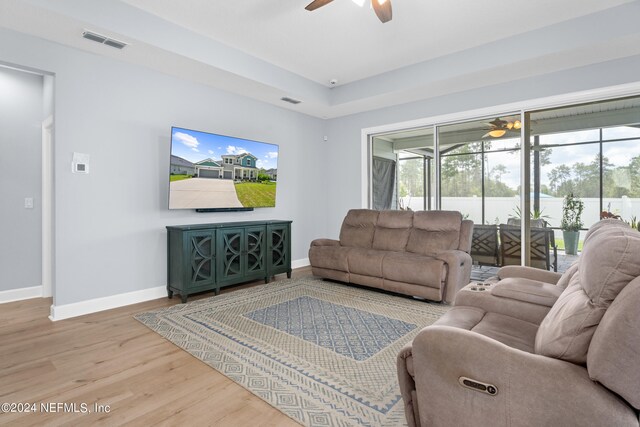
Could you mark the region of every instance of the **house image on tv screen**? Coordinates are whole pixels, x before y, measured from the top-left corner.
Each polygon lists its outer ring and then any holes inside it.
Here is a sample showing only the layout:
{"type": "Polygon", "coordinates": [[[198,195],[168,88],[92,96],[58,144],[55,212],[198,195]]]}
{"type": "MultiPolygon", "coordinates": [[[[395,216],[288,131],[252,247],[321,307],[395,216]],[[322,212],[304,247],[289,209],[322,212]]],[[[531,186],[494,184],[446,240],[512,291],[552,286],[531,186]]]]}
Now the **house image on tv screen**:
{"type": "MultiPolygon", "coordinates": [[[[200,178],[216,178],[240,180],[256,180],[260,171],[256,166],[258,158],[249,153],[245,153],[237,155],[223,155],[221,160],[216,160],[209,158],[199,161],[194,164],[183,158],[173,155],[171,157],[171,173],[190,175],[200,178]]],[[[277,181],[277,169],[273,168],[261,172],[269,177],[270,180],[277,181]]]]}
{"type": "Polygon", "coordinates": [[[170,168],[171,174],[176,175],[195,175],[195,165],[189,161],[175,155],[171,155],[170,168]]]}

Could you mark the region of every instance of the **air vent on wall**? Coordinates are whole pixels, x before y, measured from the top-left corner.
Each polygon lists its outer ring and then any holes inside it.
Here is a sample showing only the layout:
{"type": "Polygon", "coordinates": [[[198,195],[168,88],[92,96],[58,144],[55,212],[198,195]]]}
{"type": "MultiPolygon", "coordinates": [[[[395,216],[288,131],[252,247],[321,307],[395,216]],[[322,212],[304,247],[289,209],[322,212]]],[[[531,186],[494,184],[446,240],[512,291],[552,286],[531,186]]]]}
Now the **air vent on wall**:
{"type": "Polygon", "coordinates": [[[81,36],[86,39],[103,44],[119,49],[122,49],[128,45],[126,43],[113,39],[107,37],[96,33],[85,30],[81,36]]]}
{"type": "Polygon", "coordinates": [[[290,97],[282,97],[281,100],[292,104],[297,104],[301,103],[301,101],[290,97]]]}

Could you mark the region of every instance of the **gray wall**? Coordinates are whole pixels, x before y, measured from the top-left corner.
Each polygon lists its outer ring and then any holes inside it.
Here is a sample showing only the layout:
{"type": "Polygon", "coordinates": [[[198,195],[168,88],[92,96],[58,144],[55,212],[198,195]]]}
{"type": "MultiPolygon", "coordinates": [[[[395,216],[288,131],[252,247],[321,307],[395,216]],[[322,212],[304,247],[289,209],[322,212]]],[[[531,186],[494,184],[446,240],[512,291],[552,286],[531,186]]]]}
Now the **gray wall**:
{"type": "MultiPolygon", "coordinates": [[[[55,110],[56,114],[55,149],[55,305],[61,305],[89,299],[165,285],[166,263],[166,225],[223,221],[280,218],[293,220],[293,259],[306,259],[309,242],[315,237],[337,237],[342,218],[348,209],[360,206],[360,133],[363,128],[535,98],[636,81],[640,72],[640,56],[633,57],[478,89],[331,120],[323,121],[135,66],[87,53],[7,30],[0,30],[0,60],[55,73],[55,110]],[[166,210],[169,160],[169,134],[171,125],[209,131],[280,144],[278,207],[246,213],[197,214],[190,211],[170,211],[166,210]],[[69,171],[73,151],[91,154],[91,175],[74,175],[69,171]]],[[[21,241],[9,240],[22,251],[21,241]]]]}
{"type": "Polygon", "coordinates": [[[342,154],[332,157],[332,167],[335,172],[326,178],[329,197],[327,205],[327,237],[337,238],[342,220],[348,209],[361,207],[361,130],[366,128],[476,109],[515,102],[640,81],[640,55],[563,71],[462,92],[359,114],[352,115],[330,120],[327,124],[327,131],[328,138],[327,151],[342,154]]]}
{"type": "Polygon", "coordinates": [[[0,260],[0,291],[37,286],[41,285],[41,146],[41,125],[43,117],[43,80],[42,76],[0,67],[0,171],[2,175],[0,182],[0,260]],[[34,198],[34,209],[24,209],[24,197],[34,198]]]}
{"type": "MultiPolygon", "coordinates": [[[[89,299],[166,285],[166,225],[261,219],[293,219],[293,260],[306,258],[309,242],[314,238],[325,235],[326,195],[321,174],[325,159],[324,126],[321,120],[169,76],[144,68],[101,57],[7,30],[0,30],[0,60],[55,73],[55,248],[56,270],[54,288],[54,305],[62,305],[89,299]],[[171,211],[167,210],[170,131],[172,125],[208,131],[279,144],[277,207],[261,209],[246,213],[219,213],[199,214],[192,211],[171,211]],[[90,175],[71,174],[72,152],[91,154],[90,175]]],[[[10,242],[21,247],[21,240],[10,242]]]]}

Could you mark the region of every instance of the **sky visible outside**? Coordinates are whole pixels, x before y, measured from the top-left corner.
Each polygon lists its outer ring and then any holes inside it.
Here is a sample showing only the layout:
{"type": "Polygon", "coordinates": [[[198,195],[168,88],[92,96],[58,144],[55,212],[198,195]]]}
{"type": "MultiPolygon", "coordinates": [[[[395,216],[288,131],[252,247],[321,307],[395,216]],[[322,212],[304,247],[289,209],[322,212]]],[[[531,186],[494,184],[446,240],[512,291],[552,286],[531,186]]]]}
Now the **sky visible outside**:
{"type": "Polygon", "coordinates": [[[278,152],[278,145],[214,134],[175,127],[172,127],[172,139],[171,154],[182,158],[194,163],[207,159],[221,160],[221,155],[249,153],[258,158],[256,167],[267,169],[277,168],[278,152]]]}
{"type": "MultiPolygon", "coordinates": [[[[593,162],[599,151],[598,144],[552,148],[552,153],[550,157],[551,164],[543,166],[541,170],[542,183],[548,183],[548,174],[556,167],[562,164],[569,166],[578,163],[588,164],[593,162]]],[[[495,165],[502,164],[507,168],[507,173],[503,174],[500,180],[513,189],[517,189],[520,183],[520,152],[496,152],[487,156],[488,160],[485,166],[489,172],[495,165]]],[[[633,157],[640,156],[640,141],[633,142],[610,142],[603,145],[604,155],[616,167],[627,166],[633,157]]],[[[584,131],[548,134],[541,137],[540,143],[544,145],[551,144],[567,144],[590,141],[599,141],[599,129],[584,131]]],[[[640,138],[640,129],[631,127],[619,126],[621,127],[604,128],[603,133],[603,140],[622,138],[640,138]]]]}

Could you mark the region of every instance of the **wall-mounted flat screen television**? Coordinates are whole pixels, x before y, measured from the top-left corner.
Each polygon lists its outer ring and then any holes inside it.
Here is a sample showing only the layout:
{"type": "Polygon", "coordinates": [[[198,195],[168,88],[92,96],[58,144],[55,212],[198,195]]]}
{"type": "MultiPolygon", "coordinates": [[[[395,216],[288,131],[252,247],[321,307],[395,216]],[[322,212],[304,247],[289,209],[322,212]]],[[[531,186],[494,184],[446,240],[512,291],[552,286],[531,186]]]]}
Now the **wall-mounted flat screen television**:
{"type": "Polygon", "coordinates": [[[172,127],[171,138],[169,209],[195,209],[199,211],[238,210],[248,210],[261,207],[274,207],[276,203],[278,145],[199,131],[176,127],[172,127]]]}

